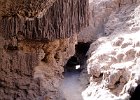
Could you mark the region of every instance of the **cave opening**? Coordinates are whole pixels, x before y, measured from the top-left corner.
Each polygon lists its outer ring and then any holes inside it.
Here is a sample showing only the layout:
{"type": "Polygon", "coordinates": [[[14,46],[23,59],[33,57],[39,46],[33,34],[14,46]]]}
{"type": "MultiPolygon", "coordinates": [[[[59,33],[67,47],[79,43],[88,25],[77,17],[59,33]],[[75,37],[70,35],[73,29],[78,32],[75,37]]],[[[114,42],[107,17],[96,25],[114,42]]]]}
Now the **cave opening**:
{"type": "Polygon", "coordinates": [[[87,55],[86,54],[89,49],[91,43],[89,42],[86,43],[80,42],[75,46],[75,49],[76,53],[75,54],[78,59],[79,63],[79,64],[81,67],[81,69],[84,69],[86,65],[87,57],[87,55]]]}
{"type": "Polygon", "coordinates": [[[85,84],[87,83],[84,83],[84,86],[81,80],[81,77],[83,81],[83,79],[82,75],[86,73],[88,73],[84,71],[86,70],[87,72],[86,68],[86,62],[87,58],[86,54],[90,46],[90,43],[81,43],[81,42],[76,45],[75,46],[75,52],[74,56],[73,56],[69,59],[64,67],[64,74],[63,72],[64,78],[60,87],[60,89],[62,92],[62,94],[65,99],[66,100],[83,100],[82,95],[81,95],[83,90],[84,90],[86,85],[85,84]]]}
{"type": "Polygon", "coordinates": [[[131,97],[130,100],[140,100],[140,84],[135,88],[134,92],[131,93],[131,97]]]}
{"type": "Polygon", "coordinates": [[[64,67],[64,71],[65,73],[70,72],[80,71],[80,67],[78,69],[77,66],[80,66],[79,63],[79,62],[76,56],[72,56],[68,61],[67,63],[64,67]]]}
{"type": "Polygon", "coordinates": [[[90,45],[89,41],[88,43],[79,42],[75,47],[76,51],[76,53],[86,55],[86,54],[89,49],[90,45]]]}
{"type": "Polygon", "coordinates": [[[75,46],[75,55],[73,56],[69,59],[64,67],[64,73],[70,72],[68,73],[73,72],[71,73],[77,72],[75,73],[79,72],[79,73],[84,69],[84,65],[86,62],[87,58],[86,54],[89,49],[90,45],[90,43],[86,43],[80,42],[76,45],[75,46]]]}

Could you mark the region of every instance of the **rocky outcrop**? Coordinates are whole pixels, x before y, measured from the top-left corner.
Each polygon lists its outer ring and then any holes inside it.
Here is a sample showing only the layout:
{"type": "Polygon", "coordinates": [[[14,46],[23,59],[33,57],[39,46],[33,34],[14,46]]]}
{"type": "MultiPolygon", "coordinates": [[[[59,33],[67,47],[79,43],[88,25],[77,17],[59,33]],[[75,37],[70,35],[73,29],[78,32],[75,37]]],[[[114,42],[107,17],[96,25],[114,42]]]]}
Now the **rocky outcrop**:
{"type": "MultiPolygon", "coordinates": [[[[98,16],[99,20],[95,20],[95,22],[104,22],[99,18],[101,18],[105,19],[105,23],[100,25],[98,24],[94,24],[99,26],[104,25],[103,32],[107,34],[103,35],[97,32],[99,34],[99,38],[94,42],[91,45],[89,50],[87,54],[88,55],[87,68],[88,73],[90,76],[90,84],[88,88],[82,93],[84,100],[100,100],[104,99],[111,100],[129,100],[131,97],[134,91],[137,86],[139,87],[139,79],[140,81],[139,73],[140,69],[139,68],[139,38],[138,40],[140,29],[139,31],[140,23],[140,19],[138,18],[139,14],[140,3],[139,0],[136,1],[132,0],[102,0],[100,1],[95,1],[93,2],[95,7],[105,8],[102,13],[97,14],[97,15],[101,15],[101,17],[98,16]],[[109,7],[111,9],[110,13],[106,17],[102,17],[103,15],[108,13],[107,11],[109,7]]],[[[92,12],[95,13],[96,9],[92,12]]],[[[96,14],[94,17],[95,18],[96,14]]],[[[97,30],[92,30],[95,31],[97,30]]]]}
{"type": "MultiPolygon", "coordinates": [[[[126,22],[131,19],[133,15],[131,17],[130,13],[133,12],[136,6],[139,5],[140,0],[97,0],[88,0],[90,1],[89,8],[90,13],[89,16],[89,26],[83,29],[80,33],[78,37],[78,41],[81,42],[90,42],[94,41],[100,37],[103,36],[107,36],[113,33],[116,28],[119,30],[126,29],[126,27],[130,27],[128,26],[127,25],[132,25],[133,23],[124,24],[126,25],[127,26],[122,27],[121,27],[124,23],[128,23],[126,22]]],[[[129,33],[131,33],[130,30],[129,33]]],[[[133,22],[136,23],[138,22],[133,22]]]]}
{"type": "MultiPolygon", "coordinates": [[[[0,87],[0,95],[1,95],[0,99],[13,100],[13,99],[26,100],[34,100],[32,99],[43,100],[59,100],[61,96],[57,88],[59,87],[59,83],[63,77],[62,75],[63,69],[63,67],[69,58],[70,56],[74,55],[75,51],[75,45],[77,42],[77,34],[76,34],[70,38],[60,40],[56,40],[52,42],[47,43],[37,42],[19,42],[18,46],[18,50],[16,49],[6,49],[1,48],[0,53],[0,59],[1,57],[0,64],[1,68],[0,87]]],[[[7,42],[6,40],[3,42],[7,42]]]]}
{"type": "MultiPolygon", "coordinates": [[[[139,65],[139,42],[140,42],[137,37],[139,36],[139,32],[137,33],[135,33],[127,35],[119,36],[112,40],[113,39],[106,40],[108,39],[103,38],[102,43],[97,47],[98,49],[93,52],[88,60],[88,67],[87,65],[88,72],[91,76],[90,81],[91,83],[89,87],[85,92],[86,93],[88,99],[88,93],[92,95],[89,96],[89,98],[96,98],[94,99],[99,100],[105,98],[106,98],[114,100],[129,100],[131,96],[131,95],[134,91],[134,89],[138,86],[140,78],[139,75],[139,70],[140,72],[139,65]],[[93,86],[94,88],[91,92],[90,90],[93,86]],[[101,93],[101,91],[104,91],[104,93],[101,93]]],[[[97,45],[97,42],[93,43],[97,45]]]]}
{"type": "Polygon", "coordinates": [[[0,9],[0,21],[1,25],[0,34],[0,99],[3,100],[62,100],[61,94],[58,90],[59,84],[62,78],[63,67],[66,63],[69,58],[75,53],[75,46],[77,42],[77,35],[82,28],[88,26],[88,4],[87,0],[35,0],[37,1],[31,0],[19,0],[21,1],[15,0],[2,0],[0,3],[1,4],[0,9]]]}

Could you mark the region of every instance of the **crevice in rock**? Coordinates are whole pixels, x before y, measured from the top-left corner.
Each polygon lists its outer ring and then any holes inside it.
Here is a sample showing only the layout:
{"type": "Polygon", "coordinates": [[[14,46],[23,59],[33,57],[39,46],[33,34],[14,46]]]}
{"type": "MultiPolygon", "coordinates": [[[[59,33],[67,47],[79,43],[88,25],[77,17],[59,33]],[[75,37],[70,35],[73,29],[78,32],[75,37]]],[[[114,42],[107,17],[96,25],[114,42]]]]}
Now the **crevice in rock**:
{"type": "Polygon", "coordinates": [[[76,53],[86,55],[87,52],[90,46],[90,45],[89,41],[88,43],[79,42],[76,46],[76,53]]]}
{"type": "MultiPolygon", "coordinates": [[[[86,69],[86,62],[87,58],[86,54],[90,46],[90,43],[81,43],[81,42],[76,45],[75,46],[75,55],[70,58],[64,67],[64,79],[61,86],[61,90],[63,95],[66,100],[83,100],[81,94],[83,90],[86,87],[83,85],[88,85],[86,84],[90,82],[85,82],[84,84],[82,83],[85,77],[85,74],[87,74],[86,69]]],[[[87,77],[86,78],[87,80],[87,77]]]]}
{"type": "Polygon", "coordinates": [[[69,72],[77,71],[80,72],[84,69],[84,64],[85,66],[87,58],[86,54],[90,46],[90,43],[84,43],[80,42],[76,45],[75,46],[75,55],[70,58],[64,67],[64,73],[69,72]]]}
{"type": "Polygon", "coordinates": [[[90,43],[89,42],[85,43],[81,42],[77,42],[79,43],[75,46],[75,52],[76,50],[75,56],[77,57],[79,64],[80,66],[81,64],[81,69],[84,69],[85,63],[86,65],[87,55],[86,54],[89,49],[90,45],[90,43]]]}
{"type": "Polygon", "coordinates": [[[66,65],[64,67],[64,73],[71,72],[79,71],[79,69],[75,66],[80,66],[79,63],[79,62],[76,56],[72,56],[68,61],[66,65]]]}

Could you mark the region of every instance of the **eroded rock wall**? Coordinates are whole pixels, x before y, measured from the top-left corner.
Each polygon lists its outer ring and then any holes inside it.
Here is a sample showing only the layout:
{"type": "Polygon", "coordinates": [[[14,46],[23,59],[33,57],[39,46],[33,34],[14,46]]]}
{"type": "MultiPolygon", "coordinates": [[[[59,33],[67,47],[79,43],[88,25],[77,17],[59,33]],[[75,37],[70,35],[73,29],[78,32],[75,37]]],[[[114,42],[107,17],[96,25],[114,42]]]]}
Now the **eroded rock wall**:
{"type": "Polygon", "coordinates": [[[21,37],[21,36],[26,39],[33,40],[44,41],[42,40],[48,41],[52,41],[56,39],[65,38],[72,36],[72,34],[77,33],[84,27],[86,27],[88,24],[88,2],[85,0],[69,0],[65,1],[61,0],[56,0],[56,2],[45,12],[43,12],[43,11],[38,14],[38,16],[31,17],[31,18],[25,15],[26,16],[21,15],[20,13],[16,13],[11,15],[3,15],[2,20],[2,24],[1,24],[4,31],[4,36],[7,38],[15,36],[17,37],[21,37]]]}
{"type": "Polygon", "coordinates": [[[0,99],[3,100],[62,100],[61,94],[58,90],[59,84],[62,78],[63,67],[66,63],[69,58],[75,53],[75,46],[77,42],[77,35],[80,30],[88,25],[88,4],[87,0],[38,0],[36,1],[32,0],[24,1],[12,0],[4,0],[0,2],[1,6],[0,9],[0,21],[1,25],[0,34],[0,99]]]}
{"type": "Polygon", "coordinates": [[[130,100],[131,96],[135,89],[140,83],[139,80],[140,80],[139,71],[140,71],[139,66],[139,39],[138,39],[140,31],[140,20],[138,16],[139,16],[140,8],[140,1],[138,0],[137,1],[131,0],[104,0],[96,1],[94,0],[94,6],[99,7],[102,9],[102,7],[104,8],[103,12],[96,15],[101,15],[95,22],[98,22],[94,25],[98,25],[101,27],[98,23],[99,21],[103,22],[101,18],[106,19],[106,23],[100,25],[103,25],[104,27],[103,29],[105,34],[103,35],[99,33],[99,36],[96,41],[92,43],[89,50],[87,54],[88,55],[87,68],[88,73],[90,76],[90,83],[88,88],[83,92],[83,96],[84,100],[100,100],[104,99],[111,100],[130,100]],[[105,14],[107,14],[106,9],[108,9],[108,7],[115,9],[110,12],[110,14],[105,17],[101,17],[105,14]]]}
{"type": "MultiPolygon", "coordinates": [[[[63,77],[62,75],[63,69],[63,67],[66,63],[69,58],[70,57],[75,54],[75,49],[74,49],[77,42],[77,34],[76,34],[71,37],[66,39],[56,40],[52,42],[47,43],[37,42],[30,42],[26,41],[18,42],[18,49],[6,49],[2,47],[1,46],[0,55],[0,64],[1,72],[0,77],[0,95],[1,95],[0,99],[5,100],[3,99],[10,100],[15,100],[13,99],[20,100],[31,100],[35,99],[40,100],[60,100],[61,96],[58,90],[59,84],[59,83],[63,77]]],[[[7,41],[3,39],[3,44],[8,42],[7,41]]]]}
{"type": "MultiPolygon", "coordinates": [[[[90,1],[89,8],[89,13],[90,11],[89,18],[89,26],[83,29],[79,35],[78,37],[78,41],[81,42],[90,42],[94,41],[100,37],[103,36],[107,36],[111,34],[114,30],[114,29],[118,28],[119,31],[119,28],[130,19],[131,19],[131,17],[130,13],[133,12],[133,11],[137,5],[139,5],[140,0],[97,0],[88,0],[90,1]],[[120,27],[118,27],[119,25],[120,27]]],[[[124,29],[128,26],[125,26],[120,29],[124,29]]]]}

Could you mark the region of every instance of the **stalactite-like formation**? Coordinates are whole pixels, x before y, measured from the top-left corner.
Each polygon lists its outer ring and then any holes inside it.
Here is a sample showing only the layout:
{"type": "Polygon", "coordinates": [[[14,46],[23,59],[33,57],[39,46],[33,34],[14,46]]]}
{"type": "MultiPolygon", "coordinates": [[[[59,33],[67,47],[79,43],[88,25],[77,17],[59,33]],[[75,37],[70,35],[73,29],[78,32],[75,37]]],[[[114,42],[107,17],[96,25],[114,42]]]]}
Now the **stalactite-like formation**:
{"type": "Polygon", "coordinates": [[[31,18],[27,18],[16,14],[11,16],[3,16],[2,21],[2,26],[4,31],[4,35],[7,39],[8,38],[15,36],[18,37],[22,35],[25,38],[23,39],[42,41],[52,41],[56,39],[68,38],[69,37],[73,34],[76,33],[78,33],[80,30],[88,25],[88,0],[57,0],[45,13],[41,12],[44,14],[40,17],[38,16],[31,18]]]}

